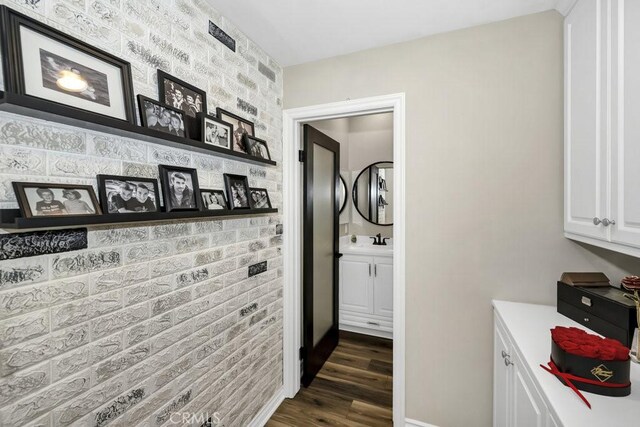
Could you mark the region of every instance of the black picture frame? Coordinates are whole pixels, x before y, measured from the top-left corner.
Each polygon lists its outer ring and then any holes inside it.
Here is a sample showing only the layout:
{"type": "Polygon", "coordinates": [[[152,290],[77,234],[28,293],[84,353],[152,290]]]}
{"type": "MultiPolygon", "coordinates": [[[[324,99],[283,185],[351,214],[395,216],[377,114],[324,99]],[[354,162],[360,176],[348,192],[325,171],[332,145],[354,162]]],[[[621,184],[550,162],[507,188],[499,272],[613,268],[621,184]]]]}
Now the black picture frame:
{"type": "Polygon", "coordinates": [[[250,209],[251,207],[250,203],[248,177],[242,175],[228,174],[223,174],[226,192],[228,196],[229,210],[243,209],[250,209]],[[244,198],[247,200],[242,200],[242,195],[238,193],[238,189],[244,189],[244,198]]]}
{"type": "Polygon", "coordinates": [[[230,112],[218,107],[216,109],[216,114],[217,118],[233,125],[234,129],[232,151],[242,152],[240,153],[248,154],[248,150],[245,145],[244,134],[248,134],[251,136],[255,136],[255,126],[253,122],[230,112]],[[241,132],[242,128],[246,132],[241,132]],[[243,127],[239,127],[241,123],[243,127]]]}
{"type": "MultiPolygon", "coordinates": [[[[12,182],[13,187],[18,203],[23,218],[48,217],[60,217],[95,216],[102,215],[102,211],[95,194],[93,187],[89,185],[50,183],[24,182],[12,182]],[[38,200],[34,206],[29,200],[29,195],[27,195],[27,189],[31,189],[44,201],[43,193],[51,193],[53,202],[58,202],[54,205],[56,209],[51,209],[50,212],[59,212],[60,209],[71,209],[68,205],[68,200],[64,203],[57,200],[53,189],[62,190],[61,194],[64,190],[75,191],[77,195],[79,190],[87,192],[91,203],[92,213],[86,213],[82,214],[78,213],[68,213],[36,215],[33,212],[38,210],[38,200]]],[[[81,197],[74,198],[88,206],[86,200],[81,200],[81,197]]]]}
{"type": "MultiPolygon", "coordinates": [[[[103,213],[109,215],[119,215],[125,213],[134,213],[138,214],[142,213],[157,212],[161,212],[160,193],[158,183],[156,179],[114,175],[97,175],[98,189],[98,194],[103,213]],[[117,181],[121,183],[127,183],[131,185],[136,185],[139,189],[139,184],[150,186],[153,193],[153,199],[154,210],[143,210],[147,204],[146,200],[150,200],[148,197],[144,202],[137,199],[138,203],[132,202],[130,209],[116,210],[112,212],[113,209],[110,195],[108,189],[109,181],[117,181]]],[[[137,195],[132,195],[131,201],[137,195]]],[[[123,195],[119,194],[120,198],[123,195]]]]}
{"type": "Polygon", "coordinates": [[[226,196],[224,190],[220,189],[200,189],[200,193],[202,202],[202,211],[213,210],[229,210],[229,204],[226,196]],[[215,197],[218,201],[216,202],[207,201],[207,197],[211,198],[211,196],[215,197]],[[222,197],[222,204],[218,197],[222,197]],[[222,206],[219,208],[214,206],[222,206]]]}
{"type": "MultiPolygon", "coordinates": [[[[59,115],[106,125],[112,120],[122,121],[135,125],[136,121],[131,66],[129,62],[122,59],[20,13],[6,6],[0,6],[0,19],[2,23],[0,48],[2,53],[2,66],[5,91],[11,93],[28,97],[31,107],[46,112],[54,111],[59,115]],[[28,91],[25,75],[26,70],[33,71],[33,66],[26,67],[24,61],[21,28],[25,28],[52,41],[90,56],[107,65],[115,67],[119,70],[120,78],[116,80],[121,84],[122,112],[123,117],[103,113],[80,107],[71,103],[59,102],[48,97],[34,95],[28,91]]],[[[96,109],[110,105],[105,104],[104,89],[109,96],[109,88],[101,84],[98,89],[91,85],[85,91],[65,91],[59,83],[57,88],[47,87],[46,79],[41,78],[42,87],[68,96],[68,101],[87,101],[95,103],[96,109]],[[80,97],[79,93],[86,94],[80,97]]],[[[79,75],[85,70],[108,81],[108,76],[104,73],[55,54],[50,54],[67,62],[63,65],[75,64],[79,67],[69,69],[79,75]]],[[[48,62],[55,69],[47,71],[55,71],[60,63],[48,62]]],[[[40,50],[42,70],[46,64],[40,50]]],[[[88,79],[82,79],[86,84],[88,79]]]]}
{"type": "MultiPolygon", "coordinates": [[[[202,113],[207,114],[207,105],[206,92],[203,90],[174,76],[173,76],[158,68],[157,73],[157,79],[159,96],[158,98],[161,103],[168,105],[183,111],[185,115],[196,119],[198,113],[202,113]],[[166,82],[171,82],[182,87],[182,88],[201,96],[202,109],[191,114],[189,107],[184,107],[184,109],[169,102],[166,95],[166,82]]],[[[184,101],[186,104],[186,95],[184,101]]]]}
{"type": "Polygon", "coordinates": [[[143,127],[160,133],[174,135],[183,138],[188,138],[188,128],[184,112],[180,110],[159,102],[148,97],[138,94],[137,96],[141,125],[143,127]],[[182,132],[172,133],[169,129],[163,130],[161,126],[149,125],[145,107],[145,103],[149,103],[163,110],[172,112],[172,113],[180,116],[183,128],[182,132]]]}
{"type": "Polygon", "coordinates": [[[193,211],[202,210],[202,206],[199,186],[197,174],[197,170],[193,168],[180,167],[171,165],[158,165],[165,209],[166,212],[177,211],[193,211]],[[188,198],[193,202],[186,206],[175,206],[175,203],[173,202],[171,186],[173,177],[169,175],[174,173],[178,173],[184,175],[189,175],[189,179],[186,179],[186,188],[191,180],[191,188],[192,196],[188,198]]]}
{"type": "Polygon", "coordinates": [[[250,188],[249,195],[250,193],[249,201],[252,209],[271,209],[272,206],[268,192],[267,188],[250,188]],[[255,194],[258,194],[258,198],[257,201],[254,197],[255,194]]]}
{"type": "Polygon", "coordinates": [[[199,125],[200,133],[200,137],[199,139],[202,144],[206,146],[212,146],[227,150],[232,151],[234,127],[232,123],[228,123],[214,116],[203,113],[199,113],[197,117],[199,125]],[[228,127],[227,142],[227,147],[207,141],[208,134],[207,133],[207,122],[215,123],[224,127],[228,127]]]}
{"type": "Polygon", "coordinates": [[[244,134],[245,144],[247,148],[247,153],[253,157],[259,158],[267,160],[271,160],[271,157],[267,142],[268,141],[244,134]]]}

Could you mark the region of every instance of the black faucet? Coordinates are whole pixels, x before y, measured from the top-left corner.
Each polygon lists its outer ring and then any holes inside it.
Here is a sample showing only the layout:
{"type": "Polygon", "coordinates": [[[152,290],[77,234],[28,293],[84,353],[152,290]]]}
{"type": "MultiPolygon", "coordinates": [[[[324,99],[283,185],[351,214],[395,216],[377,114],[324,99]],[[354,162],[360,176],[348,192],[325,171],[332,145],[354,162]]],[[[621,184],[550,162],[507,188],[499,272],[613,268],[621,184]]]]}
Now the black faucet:
{"type": "Polygon", "coordinates": [[[381,233],[379,233],[374,237],[369,237],[372,238],[374,240],[373,245],[387,245],[386,240],[389,238],[383,238],[381,237],[381,233]]]}

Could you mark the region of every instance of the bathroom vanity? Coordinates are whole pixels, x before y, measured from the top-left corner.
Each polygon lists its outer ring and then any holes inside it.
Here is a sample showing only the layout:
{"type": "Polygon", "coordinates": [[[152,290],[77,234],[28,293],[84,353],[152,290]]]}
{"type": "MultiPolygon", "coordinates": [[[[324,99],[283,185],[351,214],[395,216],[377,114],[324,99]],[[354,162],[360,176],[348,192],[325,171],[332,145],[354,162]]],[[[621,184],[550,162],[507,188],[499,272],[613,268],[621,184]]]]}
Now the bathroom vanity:
{"type": "Polygon", "coordinates": [[[351,243],[350,236],[343,236],[340,240],[340,252],[344,255],[340,258],[339,267],[339,328],[343,330],[388,338],[392,338],[393,312],[393,240],[388,238],[386,246],[373,245],[373,240],[368,236],[357,236],[357,243],[351,243]]]}

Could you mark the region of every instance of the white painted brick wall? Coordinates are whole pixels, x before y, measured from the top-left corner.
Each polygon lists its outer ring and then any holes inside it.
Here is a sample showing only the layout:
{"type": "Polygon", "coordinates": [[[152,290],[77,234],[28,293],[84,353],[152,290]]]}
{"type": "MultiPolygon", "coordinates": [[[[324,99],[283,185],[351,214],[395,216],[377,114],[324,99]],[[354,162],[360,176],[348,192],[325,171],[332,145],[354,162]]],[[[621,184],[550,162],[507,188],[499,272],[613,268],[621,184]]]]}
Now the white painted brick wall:
{"type": "MultiPolygon", "coordinates": [[[[0,426],[33,426],[172,425],[185,414],[219,416],[226,426],[245,426],[282,384],[282,307],[281,236],[275,234],[280,216],[90,228],[88,250],[0,262],[0,426]],[[247,265],[267,260],[268,271],[248,278],[247,265]]],[[[131,62],[135,92],[157,99],[156,71],[159,67],[207,91],[209,112],[219,106],[255,121],[257,136],[267,140],[274,161],[281,161],[281,124],[282,68],[203,0],[15,0],[2,3],[131,62]],[[237,40],[237,53],[233,53],[207,33],[210,19],[237,40]],[[255,115],[241,109],[248,104],[258,110],[255,115]]],[[[17,208],[11,181],[58,182],[96,185],[96,173],[158,177],[157,164],[197,167],[201,188],[223,188],[222,172],[247,174],[251,186],[268,187],[274,207],[281,207],[281,167],[263,167],[8,114],[0,112],[0,208],[17,208]]],[[[190,425],[200,425],[205,419],[192,418],[190,425]]]]}

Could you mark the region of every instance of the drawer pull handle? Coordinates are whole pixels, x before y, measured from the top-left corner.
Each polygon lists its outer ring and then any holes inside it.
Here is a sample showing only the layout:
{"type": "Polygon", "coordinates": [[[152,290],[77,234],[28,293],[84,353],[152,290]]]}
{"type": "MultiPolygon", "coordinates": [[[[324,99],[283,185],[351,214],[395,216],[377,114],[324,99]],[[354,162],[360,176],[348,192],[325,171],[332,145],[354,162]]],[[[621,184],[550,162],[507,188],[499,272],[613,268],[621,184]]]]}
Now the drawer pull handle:
{"type": "Polygon", "coordinates": [[[587,317],[585,317],[584,320],[584,322],[588,322],[591,320],[587,317]]]}
{"type": "Polygon", "coordinates": [[[504,349],[503,351],[502,349],[501,355],[503,359],[509,356],[504,349]]]}
{"type": "Polygon", "coordinates": [[[590,298],[583,296],[581,299],[582,304],[591,307],[592,305],[592,303],[590,298]]]}
{"type": "Polygon", "coordinates": [[[378,322],[375,322],[367,321],[367,324],[376,326],[380,326],[378,322]]]}

